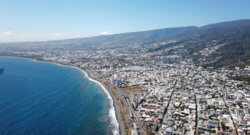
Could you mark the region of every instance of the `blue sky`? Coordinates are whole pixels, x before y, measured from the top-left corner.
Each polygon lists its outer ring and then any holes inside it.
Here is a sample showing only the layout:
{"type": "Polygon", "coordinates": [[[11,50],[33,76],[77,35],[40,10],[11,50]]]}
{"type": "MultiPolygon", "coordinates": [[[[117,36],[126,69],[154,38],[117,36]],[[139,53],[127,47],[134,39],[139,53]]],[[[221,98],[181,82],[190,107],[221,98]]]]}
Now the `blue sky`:
{"type": "Polygon", "coordinates": [[[126,32],[147,30],[172,27],[187,26],[201,26],[212,23],[241,19],[250,19],[250,0],[0,0],[0,42],[23,41],[45,40],[92,36],[103,34],[121,33],[126,32]]]}

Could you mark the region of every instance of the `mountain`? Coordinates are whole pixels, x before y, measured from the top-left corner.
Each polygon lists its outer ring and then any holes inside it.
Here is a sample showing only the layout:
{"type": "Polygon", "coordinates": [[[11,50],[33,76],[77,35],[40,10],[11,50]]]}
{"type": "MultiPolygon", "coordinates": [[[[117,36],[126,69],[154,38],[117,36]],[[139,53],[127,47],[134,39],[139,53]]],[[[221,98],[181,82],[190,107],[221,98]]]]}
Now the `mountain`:
{"type": "Polygon", "coordinates": [[[4,43],[10,45],[14,45],[21,44],[24,45],[69,45],[85,47],[112,48],[122,47],[126,47],[128,46],[133,47],[141,45],[145,43],[152,42],[157,42],[166,41],[171,39],[178,33],[191,31],[197,28],[198,27],[192,26],[188,27],[185,27],[169,28],[153,30],[137,32],[126,33],[109,35],[104,35],[93,37],[83,38],[79,38],[60,40],[49,41],[37,42],[33,42],[13,43],[4,43]]]}
{"type": "Polygon", "coordinates": [[[145,31],[118,34],[108,35],[103,35],[94,37],[70,39],[50,41],[36,42],[10,43],[0,43],[0,54],[3,54],[10,50],[13,51],[20,51],[24,52],[38,50],[68,49],[77,48],[97,49],[126,48],[130,47],[139,48],[149,48],[148,51],[150,52],[155,51],[159,51],[167,49],[174,46],[183,46],[182,56],[193,58],[194,62],[205,67],[213,66],[217,68],[222,67],[232,67],[239,66],[243,67],[250,64],[250,22],[250,19],[240,20],[218,23],[199,27],[192,26],[186,27],[169,28],[145,31]]]}
{"type": "Polygon", "coordinates": [[[217,54],[213,56],[219,58],[217,61],[207,64],[205,64],[205,67],[209,66],[218,67],[222,67],[226,66],[229,67],[233,67],[238,66],[243,67],[250,64],[250,22],[249,18],[248,20],[240,20],[220,23],[214,24],[209,25],[198,28],[193,34],[189,35],[188,39],[191,40],[199,42],[198,48],[196,44],[187,46],[196,50],[195,54],[196,52],[208,47],[209,46],[211,46],[215,48],[217,45],[218,49],[214,52],[217,54]],[[216,41],[214,45],[212,45],[214,40],[215,41],[216,41]]]}
{"type": "Polygon", "coordinates": [[[170,28],[154,30],[138,32],[127,33],[110,35],[106,35],[88,38],[82,38],[69,40],[72,42],[77,42],[84,46],[95,46],[107,48],[108,47],[119,47],[130,46],[132,47],[141,45],[148,42],[158,42],[170,40],[175,35],[182,32],[186,32],[191,31],[197,28],[197,27],[192,26],[190,27],[186,27],[170,28]]]}

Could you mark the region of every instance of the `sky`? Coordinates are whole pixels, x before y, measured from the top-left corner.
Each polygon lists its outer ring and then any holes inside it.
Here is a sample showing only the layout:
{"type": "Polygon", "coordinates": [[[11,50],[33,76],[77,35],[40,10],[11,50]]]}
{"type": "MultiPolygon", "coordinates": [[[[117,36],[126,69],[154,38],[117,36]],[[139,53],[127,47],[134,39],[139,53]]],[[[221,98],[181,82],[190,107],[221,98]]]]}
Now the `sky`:
{"type": "Polygon", "coordinates": [[[0,42],[33,41],[37,41],[84,37],[120,33],[149,30],[163,28],[187,26],[203,26],[208,24],[226,21],[242,19],[250,19],[250,0],[0,0],[0,42]]]}

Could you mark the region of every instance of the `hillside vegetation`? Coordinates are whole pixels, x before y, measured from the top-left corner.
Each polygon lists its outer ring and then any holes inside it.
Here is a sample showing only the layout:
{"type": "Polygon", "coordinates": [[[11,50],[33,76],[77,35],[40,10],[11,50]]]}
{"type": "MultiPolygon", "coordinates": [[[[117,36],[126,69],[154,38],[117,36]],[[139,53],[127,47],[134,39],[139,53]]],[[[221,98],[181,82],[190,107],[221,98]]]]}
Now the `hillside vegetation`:
{"type": "Polygon", "coordinates": [[[170,28],[146,31],[117,34],[109,35],[103,35],[94,37],[84,38],[79,38],[62,40],[35,42],[9,43],[0,43],[0,53],[3,54],[20,51],[25,52],[32,50],[49,50],[53,51],[55,49],[77,49],[82,48],[95,50],[101,49],[124,48],[136,48],[148,50],[150,52],[155,52],[165,50],[171,47],[176,46],[183,46],[183,54],[185,57],[189,57],[193,58],[194,62],[203,66],[206,67],[212,66],[217,68],[222,67],[227,67],[231,68],[237,66],[243,67],[250,64],[250,19],[241,20],[212,24],[201,27],[189,26],[191,27],[184,27],[170,28]],[[214,50],[211,54],[205,55],[203,50],[214,50]]]}

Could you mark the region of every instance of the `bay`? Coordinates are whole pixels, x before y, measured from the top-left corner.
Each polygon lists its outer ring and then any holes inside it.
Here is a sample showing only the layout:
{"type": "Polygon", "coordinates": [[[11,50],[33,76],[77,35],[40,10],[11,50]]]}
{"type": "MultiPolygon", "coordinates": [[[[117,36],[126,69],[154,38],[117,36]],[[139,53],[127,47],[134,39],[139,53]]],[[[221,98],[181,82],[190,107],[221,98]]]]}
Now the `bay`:
{"type": "Polygon", "coordinates": [[[113,129],[109,115],[110,104],[106,94],[100,86],[94,82],[90,81],[80,70],[67,66],[63,66],[45,62],[39,62],[28,59],[11,57],[0,57],[0,68],[4,68],[3,72],[0,76],[0,134],[3,135],[69,135],[100,135],[111,134],[113,129]]]}

